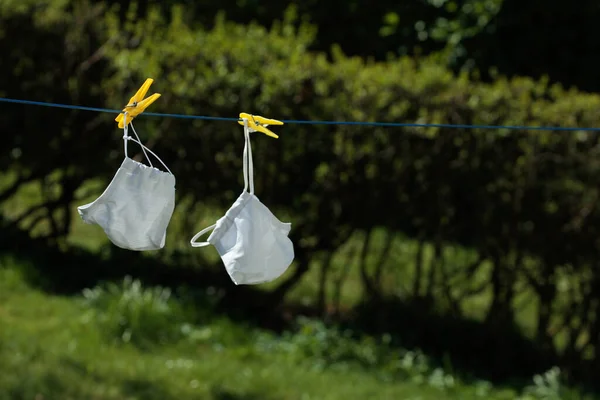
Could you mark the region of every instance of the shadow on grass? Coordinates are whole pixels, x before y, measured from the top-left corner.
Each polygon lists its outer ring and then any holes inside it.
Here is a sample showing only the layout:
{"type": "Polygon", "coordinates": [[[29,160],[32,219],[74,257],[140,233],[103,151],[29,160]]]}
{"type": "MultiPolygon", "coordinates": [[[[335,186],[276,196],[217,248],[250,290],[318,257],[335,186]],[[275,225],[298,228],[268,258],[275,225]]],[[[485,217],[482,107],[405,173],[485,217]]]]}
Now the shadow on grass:
{"type": "MultiPolygon", "coordinates": [[[[290,318],[301,314],[311,316],[319,315],[318,311],[289,304],[266,308],[268,294],[249,286],[235,286],[223,268],[201,261],[200,267],[186,256],[175,257],[173,262],[168,264],[138,252],[130,252],[110,245],[102,256],[77,248],[61,251],[31,239],[22,233],[0,231],[0,252],[13,255],[31,266],[28,276],[31,283],[48,292],[63,294],[79,294],[82,289],[107,281],[119,281],[128,275],[150,286],[159,285],[173,289],[184,288],[192,295],[187,298],[193,305],[206,304],[204,297],[210,292],[215,297],[213,313],[228,315],[232,320],[279,332],[290,327],[290,318]]],[[[419,348],[447,371],[473,380],[482,379],[518,387],[530,383],[532,376],[543,372],[560,363],[556,355],[540,348],[532,341],[523,336],[515,327],[504,325],[492,326],[484,323],[438,314],[423,304],[402,302],[396,299],[361,304],[353,311],[345,325],[357,332],[375,335],[391,333],[396,346],[411,349],[419,348]]],[[[255,397],[234,397],[235,393],[223,392],[219,396],[223,399],[231,398],[250,399],[255,397]]]]}
{"type": "Polygon", "coordinates": [[[392,332],[392,345],[410,349],[418,348],[438,365],[448,371],[459,375],[469,382],[482,379],[498,384],[502,383],[514,387],[520,387],[531,383],[532,376],[546,371],[560,363],[558,356],[553,352],[543,349],[520,332],[517,327],[506,324],[493,324],[440,314],[422,302],[408,302],[397,299],[386,299],[370,303],[366,302],[358,306],[353,317],[347,326],[356,331],[372,335],[380,335],[392,332]]]}
{"type": "Polygon", "coordinates": [[[211,390],[212,397],[216,400],[275,400],[275,398],[261,393],[237,393],[219,386],[214,386],[211,390]]]}

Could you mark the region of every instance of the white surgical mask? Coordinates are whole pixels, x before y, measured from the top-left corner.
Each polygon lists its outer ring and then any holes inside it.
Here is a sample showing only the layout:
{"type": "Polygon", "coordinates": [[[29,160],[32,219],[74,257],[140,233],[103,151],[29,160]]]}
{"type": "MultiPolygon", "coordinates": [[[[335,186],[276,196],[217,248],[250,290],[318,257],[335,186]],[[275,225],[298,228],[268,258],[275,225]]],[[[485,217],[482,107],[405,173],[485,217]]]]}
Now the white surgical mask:
{"type": "Polygon", "coordinates": [[[244,121],[245,147],[243,155],[244,190],[226,214],[213,225],[206,228],[196,234],[191,240],[191,246],[196,247],[202,247],[211,244],[216,248],[232,281],[237,285],[244,284],[257,284],[272,281],[280,276],[288,269],[294,258],[294,247],[288,236],[292,224],[279,221],[265,205],[261,203],[254,193],[253,169],[252,154],[249,135],[250,131],[246,121],[244,121]],[[197,242],[198,238],[213,229],[206,242],[197,242]]]}
{"type": "Polygon", "coordinates": [[[78,211],[84,222],[90,224],[96,224],[100,226],[113,244],[121,248],[136,251],[161,249],[165,246],[166,232],[174,209],[175,197],[175,177],[158,156],[142,144],[132,124],[131,126],[138,141],[128,135],[128,125],[125,120],[124,137],[124,147],[125,157],[115,176],[103,193],[94,202],[78,207],[78,211]],[[149,167],[128,157],[127,150],[127,144],[129,140],[139,144],[151,166],[149,167]],[[146,150],[158,159],[168,172],[164,172],[152,166],[146,150]]]}

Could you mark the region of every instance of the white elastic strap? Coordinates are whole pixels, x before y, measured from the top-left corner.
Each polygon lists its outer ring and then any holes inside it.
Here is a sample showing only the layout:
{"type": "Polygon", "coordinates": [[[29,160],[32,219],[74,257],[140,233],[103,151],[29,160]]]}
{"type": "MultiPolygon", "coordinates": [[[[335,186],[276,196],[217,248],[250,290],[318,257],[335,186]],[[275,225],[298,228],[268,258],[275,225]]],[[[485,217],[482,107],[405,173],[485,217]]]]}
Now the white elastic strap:
{"type": "Polygon", "coordinates": [[[146,151],[147,148],[141,144],[141,140],[136,131],[135,130],[135,129],[132,122],[130,122],[130,124],[135,135],[137,139],[137,142],[142,148],[143,153],[151,167],[153,167],[153,165],[146,151]]]}
{"type": "Polygon", "coordinates": [[[248,171],[250,186],[250,193],[254,195],[254,187],[253,166],[253,161],[251,144],[250,137],[250,132],[249,130],[247,134],[248,148],[248,161],[249,171],[248,171]]]}
{"type": "Polygon", "coordinates": [[[141,146],[144,152],[144,154],[146,154],[146,157],[148,157],[146,153],[145,153],[147,151],[151,154],[158,160],[160,161],[160,162],[169,173],[169,174],[173,175],[172,173],[162,160],[151,150],[144,145],[139,141],[129,136],[128,135],[125,141],[130,140],[136,143],[141,146]]]}
{"type": "Polygon", "coordinates": [[[124,112],[124,121],[123,119],[124,127],[124,137],[123,135],[124,143],[124,151],[125,157],[129,158],[128,157],[128,150],[127,146],[128,132],[127,113],[128,112],[124,112]]]}
{"type": "Polygon", "coordinates": [[[144,145],[142,143],[140,138],[131,121],[128,125],[127,120],[127,112],[124,112],[124,137],[123,135],[124,143],[124,149],[125,157],[128,157],[128,148],[127,143],[129,140],[133,141],[139,145],[142,149],[143,153],[151,167],[154,167],[149,156],[146,151],[153,155],[164,167],[168,172],[169,174],[173,175],[169,168],[166,165],[157,155],[144,145]],[[128,126],[131,125],[132,129],[137,140],[133,139],[132,137],[128,135],[128,126]]]}
{"type": "Polygon", "coordinates": [[[249,193],[254,194],[253,164],[252,156],[252,152],[250,140],[250,130],[248,127],[246,118],[244,121],[244,127],[245,143],[243,157],[243,162],[244,184],[244,191],[248,191],[248,185],[250,189],[249,193]]]}
{"type": "Polygon", "coordinates": [[[206,241],[202,242],[197,242],[196,240],[201,236],[207,233],[215,228],[216,224],[207,227],[202,230],[193,236],[191,240],[190,239],[190,243],[192,247],[204,247],[210,245],[210,242],[206,241]]]}
{"type": "Polygon", "coordinates": [[[134,128],[132,122],[128,124],[126,119],[127,115],[127,112],[124,112],[124,137],[123,135],[124,143],[124,149],[125,157],[128,157],[128,150],[127,141],[132,138],[128,135],[128,125],[130,124],[138,141],[137,142],[141,146],[145,156],[151,167],[153,167],[153,165],[145,150],[145,146],[141,145],[141,140],[134,128]]]}
{"type": "Polygon", "coordinates": [[[244,126],[244,140],[243,161],[243,169],[244,187],[244,191],[245,193],[248,189],[248,176],[247,157],[248,135],[247,131],[248,129],[247,120],[243,118],[244,126]]]}

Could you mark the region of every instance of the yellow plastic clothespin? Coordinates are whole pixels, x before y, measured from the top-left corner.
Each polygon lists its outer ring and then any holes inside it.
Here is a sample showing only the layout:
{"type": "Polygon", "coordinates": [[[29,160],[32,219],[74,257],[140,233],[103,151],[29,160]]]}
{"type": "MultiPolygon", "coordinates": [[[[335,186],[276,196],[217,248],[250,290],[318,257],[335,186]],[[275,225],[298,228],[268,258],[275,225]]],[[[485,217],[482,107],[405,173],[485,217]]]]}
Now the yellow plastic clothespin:
{"type": "MultiPolygon", "coordinates": [[[[248,114],[249,113],[240,113],[239,116],[242,120],[245,119],[248,121],[248,126],[251,130],[263,133],[269,136],[277,139],[279,135],[277,135],[265,127],[271,125],[283,125],[284,123],[280,121],[273,119],[268,119],[261,116],[248,114]]],[[[238,121],[239,125],[244,125],[244,121],[238,121]]]]}
{"type": "Polygon", "coordinates": [[[118,123],[118,127],[122,129],[124,128],[124,112],[127,112],[127,122],[130,123],[135,117],[143,112],[151,104],[162,95],[158,93],[154,94],[145,99],[144,98],[154,79],[148,78],[136,93],[130,100],[121,113],[115,119],[118,123]]]}

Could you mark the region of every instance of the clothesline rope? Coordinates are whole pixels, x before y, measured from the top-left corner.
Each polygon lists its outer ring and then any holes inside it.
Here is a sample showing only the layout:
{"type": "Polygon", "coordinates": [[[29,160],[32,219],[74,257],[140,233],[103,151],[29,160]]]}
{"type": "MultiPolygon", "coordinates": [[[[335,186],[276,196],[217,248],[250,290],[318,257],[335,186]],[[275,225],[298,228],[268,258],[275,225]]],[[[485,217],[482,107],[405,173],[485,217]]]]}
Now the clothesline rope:
{"type": "MultiPolygon", "coordinates": [[[[499,125],[450,124],[426,123],[408,123],[386,122],[341,121],[297,120],[280,120],[286,124],[327,125],[344,125],[367,126],[394,127],[448,128],[459,129],[498,129],[521,130],[552,131],[600,131],[600,127],[563,127],[541,126],[499,125]]],[[[87,111],[106,113],[119,114],[122,110],[81,106],[56,103],[14,99],[0,97],[0,102],[29,105],[69,109],[87,111]]],[[[189,119],[198,120],[231,121],[239,121],[239,118],[229,117],[219,117],[195,115],[145,112],[139,115],[169,118],[189,119]]]]}

